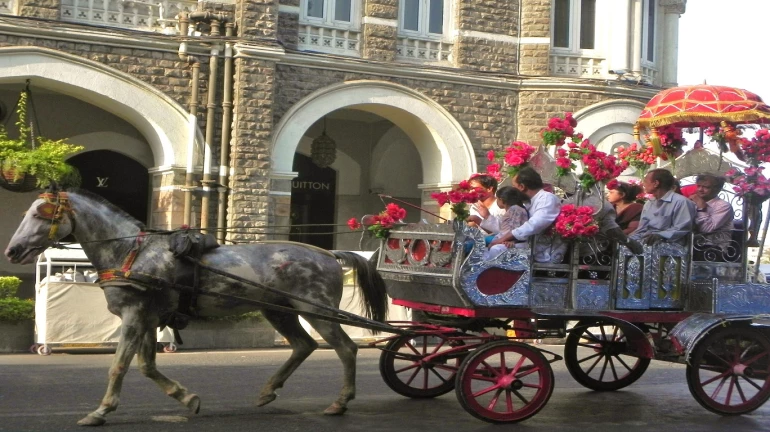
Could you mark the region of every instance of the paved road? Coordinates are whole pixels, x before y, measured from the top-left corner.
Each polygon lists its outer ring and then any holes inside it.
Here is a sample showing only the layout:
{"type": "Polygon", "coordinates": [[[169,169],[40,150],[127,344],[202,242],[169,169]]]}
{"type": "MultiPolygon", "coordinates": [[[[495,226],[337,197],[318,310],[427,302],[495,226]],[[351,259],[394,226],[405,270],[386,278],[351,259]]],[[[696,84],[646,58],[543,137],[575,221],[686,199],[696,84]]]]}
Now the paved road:
{"type": "MultiPolygon", "coordinates": [[[[556,388],[547,406],[533,418],[515,425],[496,426],[474,419],[461,408],[453,393],[431,400],[411,400],[393,393],[381,380],[378,370],[379,351],[365,348],[359,352],[358,396],[344,417],[326,417],[320,414],[335,398],[341,382],[341,368],[332,350],[319,350],[296,372],[276,401],[261,409],[253,405],[261,384],[289,354],[285,349],[218,352],[182,352],[159,355],[159,369],[199,394],[202,399],[202,410],[198,416],[191,415],[132,367],[126,379],[119,408],[102,428],[107,431],[258,431],[262,432],[433,431],[607,431],[713,432],[770,431],[770,404],[749,415],[740,417],[720,417],[703,410],[690,395],[681,365],[654,362],[643,378],[627,389],[612,393],[597,393],[586,390],[573,381],[561,362],[555,363],[556,388]]],[[[58,431],[81,430],[74,422],[96,408],[104,391],[111,354],[55,354],[48,357],[33,355],[0,355],[0,431],[58,431]]],[[[559,353],[561,347],[547,347],[559,353]]]]}

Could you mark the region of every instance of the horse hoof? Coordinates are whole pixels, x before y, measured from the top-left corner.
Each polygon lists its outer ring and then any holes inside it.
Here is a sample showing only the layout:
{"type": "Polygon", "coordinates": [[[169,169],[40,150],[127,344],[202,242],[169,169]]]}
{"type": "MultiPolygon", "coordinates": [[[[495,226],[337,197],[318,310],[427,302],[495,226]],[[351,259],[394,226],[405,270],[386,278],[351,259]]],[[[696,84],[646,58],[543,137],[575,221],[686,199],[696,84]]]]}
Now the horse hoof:
{"type": "Polygon", "coordinates": [[[325,410],[324,411],[324,415],[340,415],[344,414],[347,410],[347,408],[342,406],[335,402],[329,407],[325,410]]]}
{"type": "Polygon", "coordinates": [[[185,398],[184,405],[194,414],[199,414],[201,402],[200,399],[197,395],[193,394],[185,398]]]}
{"type": "Polygon", "coordinates": [[[100,426],[106,423],[106,418],[101,415],[92,413],[77,422],[78,425],[83,426],[100,426]]]}
{"type": "Polygon", "coordinates": [[[272,394],[268,395],[262,396],[258,399],[257,406],[261,407],[268,404],[273,401],[277,398],[277,394],[272,394]]]}

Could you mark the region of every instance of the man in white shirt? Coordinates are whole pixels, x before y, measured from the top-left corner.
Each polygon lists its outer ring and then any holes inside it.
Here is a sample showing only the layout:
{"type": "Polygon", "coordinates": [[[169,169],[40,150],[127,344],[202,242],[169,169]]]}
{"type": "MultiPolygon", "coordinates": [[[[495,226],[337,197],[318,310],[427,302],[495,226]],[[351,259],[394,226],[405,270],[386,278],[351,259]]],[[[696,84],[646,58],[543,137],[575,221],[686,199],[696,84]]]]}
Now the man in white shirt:
{"type": "MultiPolygon", "coordinates": [[[[513,186],[525,194],[531,200],[527,208],[530,218],[522,225],[494,241],[489,246],[507,241],[527,241],[532,237],[543,233],[552,225],[560,213],[561,201],[557,196],[544,190],[541,176],[532,167],[525,167],[512,179],[513,186]]],[[[568,245],[557,236],[540,236],[535,247],[533,259],[537,262],[561,263],[568,245]]]]}
{"type": "Polygon", "coordinates": [[[476,174],[468,180],[471,187],[483,189],[487,194],[485,198],[478,202],[472,205],[469,211],[470,215],[467,220],[472,227],[474,224],[485,230],[488,234],[496,234],[500,231],[499,222],[500,218],[505,214],[506,210],[497,205],[496,193],[498,186],[498,182],[494,177],[484,174],[476,174]]]}

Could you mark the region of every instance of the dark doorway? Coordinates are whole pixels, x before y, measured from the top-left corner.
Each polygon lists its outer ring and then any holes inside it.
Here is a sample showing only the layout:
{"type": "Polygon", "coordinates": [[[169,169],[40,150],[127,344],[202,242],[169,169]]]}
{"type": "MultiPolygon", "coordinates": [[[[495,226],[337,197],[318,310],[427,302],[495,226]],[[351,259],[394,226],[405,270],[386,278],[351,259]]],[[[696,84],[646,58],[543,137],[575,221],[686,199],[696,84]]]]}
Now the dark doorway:
{"type": "Polygon", "coordinates": [[[299,175],[292,181],[291,198],[291,224],[307,226],[292,226],[290,233],[290,240],[310,244],[326,249],[331,249],[335,246],[333,237],[335,218],[336,180],[336,171],[331,168],[321,168],[314,164],[310,157],[297,153],[294,158],[293,169],[299,175]]]}
{"type": "Polygon", "coordinates": [[[78,169],[82,178],[81,188],[101,196],[143,223],[147,224],[148,208],[149,177],[147,168],[127,156],[108,150],[95,150],[76,155],[66,161],[78,169]]]}

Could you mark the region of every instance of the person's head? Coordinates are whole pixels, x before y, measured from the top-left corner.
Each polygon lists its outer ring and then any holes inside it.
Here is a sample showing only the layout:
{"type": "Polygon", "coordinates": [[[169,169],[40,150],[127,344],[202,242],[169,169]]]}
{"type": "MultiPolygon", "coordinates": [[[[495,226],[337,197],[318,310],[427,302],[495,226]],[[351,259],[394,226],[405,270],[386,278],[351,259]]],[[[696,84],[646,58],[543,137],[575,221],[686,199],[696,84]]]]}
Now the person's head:
{"type": "Polygon", "coordinates": [[[541,176],[531,167],[523,167],[511,181],[514,187],[528,196],[533,195],[543,188],[543,182],[541,176]]]}
{"type": "Polygon", "coordinates": [[[696,188],[697,186],[696,194],[705,201],[709,201],[712,199],[716,198],[723,187],[726,179],[723,177],[707,174],[703,174],[696,177],[696,188]]]}
{"type": "Polygon", "coordinates": [[[658,198],[662,197],[668,192],[672,190],[675,184],[675,179],[673,175],[670,171],[663,169],[655,169],[648,172],[645,177],[642,184],[646,193],[655,195],[658,198]]]}
{"type": "Polygon", "coordinates": [[[489,175],[485,174],[474,174],[468,181],[468,182],[472,188],[481,188],[487,193],[487,197],[494,197],[498,187],[498,181],[493,177],[489,175]]]}
{"type": "Polygon", "coordinates": [[[640,186],[623,182],[618,182],[618,184],[615,188],[608,191],[607,199],[611,204],[616,205],[622,203],[629,204],[635,201],[637,197],[642,191],[640,186]]]}
{"type": "Polygon", "coordinates": [[[496,194],[498,207],[507,209],[513,206],[523,206],[527,198],[521,191],[510,186],[505,186],[498,189],[496,194]]]}

